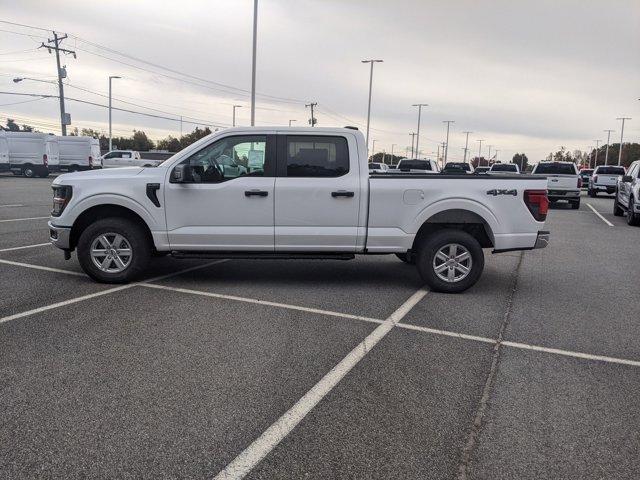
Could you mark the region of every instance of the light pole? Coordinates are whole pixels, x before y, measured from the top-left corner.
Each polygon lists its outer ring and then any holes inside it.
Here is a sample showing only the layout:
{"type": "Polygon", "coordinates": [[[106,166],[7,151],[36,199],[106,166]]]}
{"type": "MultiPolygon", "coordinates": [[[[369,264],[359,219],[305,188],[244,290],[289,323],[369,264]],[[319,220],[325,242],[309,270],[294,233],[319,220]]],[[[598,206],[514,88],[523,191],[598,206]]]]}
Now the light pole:
{"type": "Polygon", "coordinates": [[[424,103],[420,103],[418,104],[414,104],[411,106],[417,106],[418,108],[418,119],[416,137],[416,143],[415,150],[417,153],[416,158],[418,158],[419,154],[419,140],[420,130],[421,114],[421,110],[423,106],[428,106],[428,104],[424,103]]]}
{"type": "Polygon", "coordinates": [[[455,123],[455,121],[453,121],[447,120],[442,122],[447,124],[446,144],[445,149],[445,160],[444,158],[445,163],[447,162],[448,154],[449,133],[450,124],[453,123],[455,123]]]}
{"type": "Polygon", "coordinates": [[[621,164],[621,160],[623,144],[623,137],[625,120],[629,120],[632,118],[628,117],[620,117],[616,119],[618,120],[622,120],[621,135],[620,145],[619,152],[618,161],[617,165],[620,166],[621,164]]]}
{"type": "Polygon", "coordinates": [[[496,149],[495,152],[495,162],[498,163],[499,163],[498,160],[498,154],[500,150],[496,149]]]}
{"type": "Polygon", "coordinates": [[[239,105],[234,105],[232,106],[233,110],[233,115],[232,126],[235,127],[236,125],[236,108],[240,108],[243,106],[239,105]]]}
{"type": "Polygon", "coordinates": [[[594,165],[594,169],[597,165],[597,161],[599,144],[599,143],[603,140],[592,140],[595,142],[595,146],[594,165]]]}
{"type": "Polygon", "coordinates": [[[370,124],[371,103],[372,93],[372,87],[373,69],[374,63],[381,63],[384,61],[379,59],[377,60],[372,59],[368,60],[362,60],[361,63],[370,63],[370,74],[369,91],[368,102],[367,117],[366,140],[367,149],[368,147],[370,124]]]}
{"type": "Polygon", "coordinates": [[[416,133],[410,133],[411,138],[412,136],[411,151],[411,158],[415,158],[414,155],[414,144],[416,133]]]}
{"type": "Polygon", "coordinates": [[[117,76],[109,76],[109,96],[108,107],[109,113],[108,111],[109,129],[109,151],[113,150],[112,149],[112,79],[119,79],[123,77],[117,76]]]}
{"type": "Polygon", "coordinates": [[[255,126],[255,97],[256,93],[255,89],[256,85],[256,61],[257,39],[257,27],[258,5],[258,0],[254,0],[253,32],[253,39],[252,62],[252,76],[251,99],[251,126],[255,126]]]}
{"type": "Polygon", "coordinates": [[[491,160],[491,156],[490,152],[491,152],[492,145],[488,145],[488,152],[487,165],[489,165],[491,160]]]}
{"type": "Polygon", "coordinates": [[[479,146],[478,161],[478,166],[481,166],[481,150],[482,142],[486,140],[483,139],[478,139],[477,142],[479,142],[479,146]]]}
{"type": "Polygon", "coordinates": [[[464,163],[467,163],[467,158],[468,144],[469,134],[474,132],[468,131],[464,131],[466,132],[461,132],[466,134],[466,138],[464,150],[464,163]]]}
{"type": "Polygon", "coordinates": [[[604,132],[607,132],[608,136],[607,135],[607,140],[605,156],[605,165],[608,165],[608,155],[610,139],[610,134],[615,131],[613,130],[604,130],[604,132]]]}
{"type": "Polygon", "coordinates": [[[292,122],[296,122],[298,120],[292,119],[290,119],[289,122],[289,127],[293,126],[292,125],[292,122]]]}

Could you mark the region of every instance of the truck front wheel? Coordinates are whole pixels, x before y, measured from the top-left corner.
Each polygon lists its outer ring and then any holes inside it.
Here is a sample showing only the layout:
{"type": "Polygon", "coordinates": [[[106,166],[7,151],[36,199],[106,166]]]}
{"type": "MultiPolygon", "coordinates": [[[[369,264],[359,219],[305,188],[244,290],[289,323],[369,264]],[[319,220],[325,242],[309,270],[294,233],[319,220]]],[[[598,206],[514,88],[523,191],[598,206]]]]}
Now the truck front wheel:
{"type": "Polygon", "coordinates": [[[149,261],[152,249],[145,231],[139,224],[124,218],[113,217],[100,220],[88,226],[80,236],[77,247],[78,258],[81,266],[85,273],[98,282],[107,283],[126,283],[139,276],[145,269],[149,261]]]}
{"type": "Polygon", "coordinates": [[[445,229],[436,232],[424,239],[419,247],[416,262],[418,270],[422,278],[432,291],[447,293],[459,293],[473,286],[479,278],[484,268],[484,254],[478,241],[468,233],[461,230],[445,229]]]}

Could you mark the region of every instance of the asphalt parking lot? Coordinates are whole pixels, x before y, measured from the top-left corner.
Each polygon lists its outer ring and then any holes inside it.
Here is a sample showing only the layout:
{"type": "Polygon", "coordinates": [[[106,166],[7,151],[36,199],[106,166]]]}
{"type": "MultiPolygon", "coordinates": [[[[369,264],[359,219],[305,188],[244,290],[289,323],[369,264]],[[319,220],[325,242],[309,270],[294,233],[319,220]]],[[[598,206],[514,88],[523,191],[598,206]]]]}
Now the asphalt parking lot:
{"type": "Polygon", "coordinates": [[[425,291],[415,269],[390,256],[363,257],[352,261],[202,261],[158,259],[142,282],[123,286],[99,285],[83,275],[74,256],[69,262],[48,241],[46,223],[51,201],[50,179],[0,178],[0,478],[239,478],[309,478],[636,479],[640,470],[640,254],[640,231],[612,214],[612,197],[584,198],[579,211],[558,204],[546,221],[552,236],[548,249],[486,256],[485,272],[477,285],[460,296],[425,291]]]}

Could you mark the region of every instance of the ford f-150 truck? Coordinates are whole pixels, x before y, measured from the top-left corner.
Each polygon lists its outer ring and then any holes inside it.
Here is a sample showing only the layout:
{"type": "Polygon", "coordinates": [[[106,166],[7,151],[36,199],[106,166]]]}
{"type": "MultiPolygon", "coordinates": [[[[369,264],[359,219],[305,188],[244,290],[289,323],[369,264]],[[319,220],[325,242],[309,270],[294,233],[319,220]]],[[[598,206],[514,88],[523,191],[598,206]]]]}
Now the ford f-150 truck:
{"type": "Polygon", "coordinates": [[[555,203],[559,200],[565,200],[570,204],[573,209],[579,209],[580,205],[580,196],[582,185],[582,180],[578,173],[577,166],[573,162],[555,161],[550,162],[541,162],[535,165],[532,171],[532,176],[540,175],[548,178],[548,197],[551,203],[555,203]]]}
{"type": "Polygon", "coordinates": [[[156,168],[133,167],[63,174],[53,181],[53,208],[49,224],[51,243],[64,250],[67,260],[74,249],[84,271],[96,281],[112,283],[127,282],[139,275],[154,254],[168,254],[182,258],[306,258],[351,259],[357,254],[395,254],[403,261],[415,264],[425,282],[435,291],[460,292],[475,284],[484,267],[483,247],[498,252],[546,247],[550,233],[543,230],[548,206],[546,177],[382,173],[369,175],[367,148],[362,134],[354,128],[255,128],[235,127],[209,135],[171,157],[156,168]],[[240,166],[252,162],[253,168],[233,172],[220,167],[220,158],[230,158],[240,166]]]}

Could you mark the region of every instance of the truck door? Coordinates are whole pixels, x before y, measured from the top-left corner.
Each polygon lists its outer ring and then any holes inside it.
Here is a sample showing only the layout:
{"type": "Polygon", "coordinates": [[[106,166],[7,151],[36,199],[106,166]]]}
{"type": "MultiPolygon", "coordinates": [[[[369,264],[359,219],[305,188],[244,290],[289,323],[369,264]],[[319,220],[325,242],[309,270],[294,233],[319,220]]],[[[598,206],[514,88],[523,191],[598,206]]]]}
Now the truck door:
{"type": "Polygon", "coordinates": [[[49,169],[52,171],[56,171],[59,167],[59,142],[55,139],[47,139],[45,148],[47,156],[49,169]]]}
{"type": "Polygon", "coordinates": [[[359,210],[361,190],[357,148],[354,136],[320,135],[278,135],[278,159],[275,202],[275,251],[306,251],[355,252],[358,234],[359,210]]]}
{"type": "Polygon", "coordinates": [[[180,165],[186,165],[186,183],[171,183],[171,173],[176,167],[170,168],[165,185],[165,207],[168,237],[171,248],[175,250],[258,251],[274,251],[274,211],[275,135],[231,135],[216,140],[181,162],[180,165]],[[224,169],[221,163],[225,157],[230,157],[238,164],[246,167],[249,158],[253,159],[255,166],[249,174],[246,168],[233,173],[228,169],[224,169]]]}

